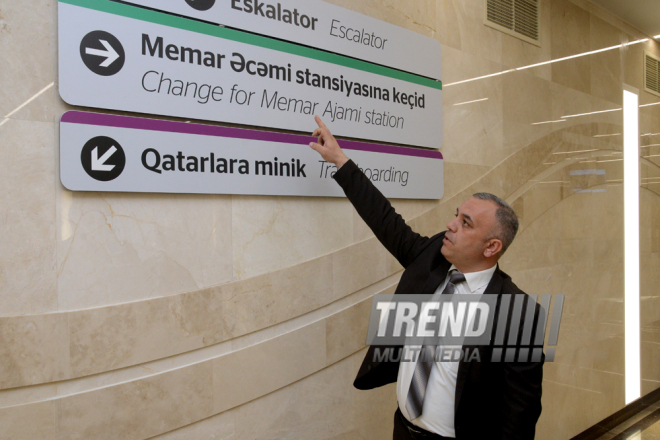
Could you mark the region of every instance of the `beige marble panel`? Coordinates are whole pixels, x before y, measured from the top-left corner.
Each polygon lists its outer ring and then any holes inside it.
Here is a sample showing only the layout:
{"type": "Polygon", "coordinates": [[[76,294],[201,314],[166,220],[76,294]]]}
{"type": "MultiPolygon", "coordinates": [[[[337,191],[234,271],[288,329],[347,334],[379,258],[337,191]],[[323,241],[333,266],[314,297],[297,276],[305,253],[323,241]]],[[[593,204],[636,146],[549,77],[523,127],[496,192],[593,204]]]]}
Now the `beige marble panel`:
{"type": "MultiPolygon", "coordinates": [[[[660,56],[660,43],[655,39],[650,39],[644,43],[644,44],[647,49],[652,55],[656,56],[660,56]]],[[[636,35],[635,32],[629,32],[630,36],[631,34],[635,40],[647,38],[649,36],[643,35],[636,35]]]]}
{"type": "Polygon", "coordinates": [[[47,401],[36,404],[15,406],[0,409],[0,439],[5,440],[25,440],[46,439],[59,440],[59,402],[55,401],[47,401]]]}
{"type": "Polygon", "coordinates": [[[237,438],[244,439],[251,438],[268,440],[283,439],[289,440],[306,439],[328,439],[352,431],[360,421],[355,419],[351,401],[352,381],[355,373],[352,369],[352,362],[341,362],[308,377],[285,388],[235,409],[237,438]]]}
{"type": "Polygon", "coordinates": [[[445,167],[449,163],[455,163],[475,166],[481,169],[494,166],[506,158],[510,151],[502,146],[506,137],[506,124],[501,117],[501,107],[495,102],[486,101],[458,107],[448,106],[445,115],[445,122],[454,127],[455,131],[445,134],[445,143],[441,151],[445,158],[445,167]],[[495,108],[488,109],[492,104],[495,108]],[[481,154],[474,154],[477,150],[481,154]]]}
{"type": "Polygon", "coordinates": [[[332,198],[237,196],[232,196],[232,225],[233,273],[234,279],[243,279],[291,266],[334,251],[350,244],[352,240],[352,207],[345,199],[332,198]]]}
{"type": "Polygon", "coordinates": [[[640,286],[641,300],[640,315],[642,327],[641,332],[641,359],[642,395],[657,389],[660,385],[660,376],[659,372],[660,358],[660,296],[657,287],[660,282],[660,273],[657,269],[660,265],[660,210],[660,196],[651,190],[640,189],[640,243],[642,251],[640,253],[640,286]]]}
{"type": "Polygon", "coordinates": [[[236,435],[236,410],[231,410],[213,416],[200,421],[160,435],[150,438],[153,440],[188,440],[192,439],[199,440],[240,440],[236,435]]]}
{"type": "MultiPolygon", "coordinates": [[[[444,161],[445,189],[445,197],[442,199],[448,199],[460,192],[473,185],[482,176],[492,168],[489,166],[480,166],[471,164],[453,163],[444,161]]],[[[438,227],[444,230],[446,225],[442,222],[438,227]]]]}
{"type": "Polygon", "coordinates": [[[351,383],[364,355],[362,351],[285,387],[238,407],[154,438],[158,440],[209,439],[243,439],[247,438],[304,440],[367,439],[389,438],[392,432],[392,416],[397,404],[393,386],[366,392],[353,389],[351,383]]]}
{"type": "MultiPolygon", "coordinates": [[[[620,307],[623,289],[621,268],[623,252],[621,241],[617,237],[621,230],[622,214],[618,205],[622,203],[620,193],[599,194],[576,194],[560,201],[546,198],[547,209],[544,214],[525,226],[517,239],[518,247],[514,249],[514,272],[521,285],[540,290],[542,294],[560,292],[568,294],[561,334],[571,334],[571,322],[577,328],[586,325],[593,326],[592,343],[607,337],[612,333],[602,325],[608,322],[621,322],[622,312],[620,307]],[[609,222],[600,222],[601,218],[608,218],[609,222]],[[604,245],[596,250],[596,243],[604,245]],[[607,247],[616,249],[606,252],[607,247]],[[534,259],[535,254],[540,258],[534,259]]],[[[562,338],[562,352],[581,350],[585,357],[580,361],[593,363],[594,359],[584,348],[590,345],[586,336],[577,338],[562,338]]],[[[602,360],[613,369],[621,355],[602,354],[602,360]]],[[[537,197],[537,193],[525,194],[525,201],[537,197]]],[[[613,328],[614,334],[620,333],[620,328],[613,328]]],[[[534,202],[540,205],[541,199],[534,202]]]]}
{"type": "MultiPolygon", "coordinates": [[[[79,364],[86,368],[93,368],[101,373],[83,377],[74,377],[70,380],[0,391],[0,408],[19,404],[32,403],[64,396],[88,392],[104,387],[111,387],[121,383],[139,380],[143,378],[202,362],[259,344],[295,330],[301,329],[326,317],[350,308],[376,293],[391,292],[400,275],[396,274],[349,297],[341,299],[318,310],[258,331],[220,343],[194,350],[200,343],[199,335],[192,332],[191,318],[188,316],[180,321],[188,323],[186,327],[191,332],[186,340],[180,327],[182,323],[175,319],[154,320],[154,329],[139,328],[134,331],[142,333],[148,342],[155,333],[162,332],[166,336],[149,347],[125,336],[117,327],[126,326],[135,325],[135,320],[126,319],[130,314],[120,308],[113,317],[103,316],[106,333],[117,332],[116,341],[102,339],[106,336],[90,323],[90,333],[104,342],[98,345],[105,347],[120,346],[122,339],[129,341],[130,362],[143,362],[137,365],[113,367],[113,350],[109,348],[110,356],[102,356],[92,345],[93,338],[81,342],[81,337],[76,340],[81,345],[74,347],[79,354],[85,351],[94,359],[90,362],[84,362],[84,354],[77,357],[79,364]],[[118,322],[115,328],[110,325],[114,319],[118,322]],[[175,343],[168,346],[168,337],[175,343]],[[104,371],[109,368],[120,368],[114,370],[104,371]]],[[[200,314],[202,318],[195,321],[209,333],[223,325],[222,314],[214,312],[212,304],[208,306],[210,318],[219,322],[205,322],[206,315],[200,314]]],[[[351,343],[343,345],[344,350],[357,340],[363,339],[363,335],[352,335],[351,343]]],[[[166,308],[173,305],[173,297],[165,297],[162,306],[166,308]]],[[[148,315],[163,315],[157,308],[153,314],[148,310],[140,309],[148,315]]],[[[21,347],[24,352],[35,351],[35,347],[21,347]]],[[[65,346],[62,355],[68,357],[68,350],[65,346]]],[[[198,309],[190,307],[188,311],[198,313],[198,309]]],[[[175,312],[183,316],[180,309],[175,312]]],[[[198,294],[196,304],[200,303],[198,294]]]]}
{"type": "Polygon", "coordinates": [[[283,335],[263,343],[240,350],[229,356],[223,356],[212,360],[213,368],[214,413],[219,413],[257,398],[287,385],[325,367],[326,363],[325,321],[320,321],[304,328],[283,335]]]}
{"type": "Polygon", "coordinates": [[[550,86],[550,82],[532,75],[524,71],[510,73],[502,76],[503,98],[503,117],[508,121],[525,124],[529,124],[546,121],[550,120],[551,113],[549,104],[551,100],[550,86]]]}
{"type": "MultiPolygon", "coordinates": [[[[589,56],[591,63],[591,91],[593,95],[620,105],[622,104],[622,69],[628,57],[623,53],[627,50],[624,48],[617,50],[613,50],[589,56]]],[[[591,50],[596,50],[620,44],[627,39],[627,35],[618,29],[602,20],[591,15],[591,50]]]]}
{"type": "MultiPolygon", "coordinates": [[[[485,2],[481,1],[477,1],[443,0],[446,1],[451,1],[451,8],[457,23],[450,30],[455,31],[456,26],[460,35],[460,49],[465,52],[483,59],[502,64],[502,32],[496,30],[490,27],[484,25],[484,12],[485,2]]],[[[445,21],[454,17],[444,17],[445,21]]]]}
{"type": "Polygon", "coordinates": [[[129,366],[177,354],[221,342],[225,337],[222,319],[223,313],[223,303],[215,289],[209,289],[205,291],[148,301],[143,301],[116,306],[78,311],[69,313],[71,367],[74,378],[129,366]]]}
{"type": "Polygon", "coordinates": [[[407,221],[411,220],[438,205],[438,200],[424,200],[392,199],[391,204],[400,215],[407,221]]]}
{"type": "Polygon", "coordinates": [[[362,437],[357,430],[356,430],[334,436],[329,439],[330,440],[364,440],[365,437],[362,437]]]}
{"type": "MultiPolygon", "coordinates": [[[[51,347],[55,357],[53,368],[59,374],[57,378],[86,376],[164,358],[215,344],[231,338],[241,336],[286,321],[324,306],[342,297],[347,292],[333,291],[333,257],[327,256],[278,272],[195,292],[101,308],[88,309],[61,315],[68,327],[64,326],[63,346],[51,347]],[[62,365],[68,365],[70,352],[72,371],[62,376],[62,365]]],[[[34,337],[21,339],[21,349],[39,353],[44,350],[42,342],[53,338],[50,327],[40,326],[35,331],[34,337]]],[[[376,281],[362,266],[345,273],[357,290],[376,281]]],[[[382,273],[393,273],[400,268],[394,259],[386,253],[380,244],[374,241],[379,257],[382,273]]],[[[19,370],[8,367],[13,376],[12,386],[45,382],[50,376],[37,375],[32,381],[19,370]]],[[[340,268],[352,264],[344,258],[334,262],[340,268]]],[[[8,326],[14,325],[10,318],[2,322],[8,326]]],[[[59,315],[45,315],[42,319],[52,319],[59,315]]]]}
{"type": "Polygon", "coordinates": [[[357,211],[354,211],[353,216],[353,237],[356,242],[362,241],[375,236],[371,230],[358,214],[357,211]]]}
{"type": "MultiPolygon", "coordinates": [[[[660,328],[658,328],[658,321],[655,321],[653,325],[643,325],[641,333],[641,370],[642,378],[650,382],[653,381],[660,384],[660,375],[657,367],[660,360],[660,328]]],[[[650,304],[649,301],[642,300],[643,307],[655,306],[657,308],[658,304],[657,300],[650,304]]]]}
{"type": "Polygon", "coordinates": [[[461,87],[461,90],[471,90],[472,87],[479,87],[479,84],[487,79],[475,79],[488,75],[501,73],[504,69],[500,63],[482,58],[473,53],[460,50],[450,46],[442,45],[442,60],[443,99],[446,99],[446,94],[452,87],[461,87]],[[454,84],[461,81],[468,81],[461,84],[454,84]]]}
{"type": "Polygon", "coordinates": [[[486,191],[491,192],[504,198],[520,188],[530,180],[543,168],[542,161],[556,145],[557,140],[555,136],[551,135],[540,139],[524,148],[516,152],[500,165],[485,175],[480,181],[469,188],[468,195],[475,192],[486,191]]]}
{"type": "Polygon", "coordinates": [[[566,130],[576,125],[584,124],[588,117],[563,118],[564,116],[581,114],[614,108],[617,106],[610,104],[605,107],[593,108],[594,103],[591,95],[557,83],[550,82],[550,107],[551,109],[550,120],[557,121],[565,118],[566,122],[558,122],[554,124],[549,124],[553,130],[566,130]]]}
{"type": "MultiPolygon", "coordinates": [[[[649,258],[653,258],[654,255],[660,253],[660,198],[657,193],[650,190],[640,189],[640,242],[644,241],[642,252],[647,253],[649,258]]],[[[660,180],[656,178],[652,180],[660,180]]]]}
{"type": "MultiPolygon", "coordinates": [[[[519,198],[513,202],[513,206],[517,213],[520,223],[520,231],[524,230],[538,218],[544,214],[548,207],[560,202],[562,198],[561,184],[542,184],[538,183],[526,192],[519,198]]],[[[561,179],[549,177],[547,181],[557,181],[561,179]]],[[[535,242],[542,241],[538,237],[535,242]]],[[[520,252],[524,251],[522,248],[520,252]]]]}
{"type": "Polygon", "coordinates": [[[213,414],[213,375],[211,362],[206,362],[142,379],[63,398],[59,401],[60,409],[59,421],[62,438],[71,439],[141,439],[151,437],[191,423],[213,414]]]}
{"type": "MultiPolygon", "coordinates": [[[[622,407],[623,396],[621,394],[618,399],[614,398],[615,387],[602,392],[579,387],[575,387],[546,380],[544,384],[542,401],[543,411],[536,428],[537,434],[536,438],[540,440],[549,440],[559,438],[571,438],[591,426],[586,420],[592,420],[599,421],[622,407]],[[620,401],[620,405],[613,410],[610,401],[620,401]],[[561,419],[561,423],[556,422],[561,419]]],[[[617,381],[611,381],[612,385],[622,385],[617,381]]]]}
{"type": "Polygon", "coordinates": [[[76,108],[64,102],[61,98],[59,94],[57,81],[55,80],[45,84],[31,95],[21,102],[20,105],[26,104],[11,115],[10,119],[37,121],[52,122],[58,124],[62,115],[67,111],[76,109],[76,108]]]}
{"type": "Polygon", "coordinates": [[[336,297],[342,297],[374,283],[399,270],[400,266],[379,241],[374,237],[355,244],[340,250],[332,254],[333,260],[333,289],[336,297]]]}
{"type": "MultiPolygon", "coordinates": [[[[57,3],[50,0],[31,0],[27,2],[3,2],[0,11],[0,51],[2,58],[0,72],[0,84],[4,84],[0,91],[0,116],[6,115],[55,80],[57,65],[57,48],[56,27],[57,3]]],[[[53,118],[52,107],[49,111],[47,102],[53,103],[53,100],[42,100],[34,103],[17,117],[24,119],[55,122],[53,118]]]]}
{"type": "Polygon", "coordinates": [[[230,198],[225,196],[98,193],[73,193],[62,188],[59,192],[60,214],[58,224],[58,272],[59,306],[61,310],[74,310],[120,303],[196,290],[232,280],[231,237],[232,231],[230,198]]]}
{"type": "MultiPolygon", "coordinates": [[[[335,363],[359,351],[365,347],[372,303],[372,299],[369,298],[353,306],[326,318],[326,357],[328,365],[335,363]]],[[[393,294],[395,290],[395,286],[380,293],[383,294],[393,294]]]]}
{"type": "Polygon", "coordinates": [[[69,319],[71,331],[71,352],[74,377],[86,375],[142,363],[212,345],[222,341],[250,333],[288,320],[328,304],[338,298],[332,290],[332,258],[328,256],[277,272],[196,292],[115,306],[71,312],[69,319]]]}
{"type": "MultiPolygon", "coordinates": [[[[391,199],[390,201],[394,209],[408,222],[430,209],[438,204],[438,200],[419,200],[397,199],[391,199]]],[[[356,211],[354,210],[353,236],[355,243],[375,236],[369,228],[356,211]]],[[[447,162],[444,162],[444,171],[446,177],[447,175],[447,162]]],[[[450,179],[445,177],[446,181],[450,179]]],[[[446,196],[446,188],[445,193],[446,196]]]]}
{"type": "Polygon", "coordinates": [[[457,85],[446,88],[443,98],[443,126],[447,128],[443,132],[443,145],[441,150],[446,161],[485,166],[492,166],[502,161],[503,125],[503,84],[508,74],[457,85]]]}
{"type": "MultiPolygon", "coordinates": [[[[540,47],[527,42],[507,34],[502,34],[502,63],[505,69],[518,68],[544,62],[552,59],[551,53],[552,41],[551,10],[552,1],[540,1],[540,10],[539,37],[540,47]]],[[[545,65],[528,69],[529,73],[540,77],[547,80],[551,79],[551,65],[545,65]]]]}
{"type": "MultiPolygon", "coordinates": [[[[656,105],[640,108],[640,135],[648,134],[647,136],[643,136],[639,145],[653,144],[657,144],[658,135],[652,136],[648,136],[649,133],[655,133],[654,129],[660,127],[660,104],[656,104],[656,105]]],[[[660,102],[660,97],[654,97],[647,93],[639,97],[646,96],[649,98],[647,104],[656,103],[660,102]]],[[[642,156],[649,154],[658,154],[657,145],[646,150],[642,150],[642,156]]],[[[656,157],[650,159],[653,160],[658,158],[656,157]]]]}
{"type": "Polygon", "coordinates": [[[635,39],[648,37],[625,20],[617,16],[608,10],[588,0],[569,0],[575,5],[587,11],[592,15],[603,20],[608,23],[634,36],[635,39]]]}
{"type": "Polygon", "coordinates": [[[627,84],[640,90],[640,101],[645,99],[644,95],[651,95],[647,92],[643,92],[644,88],[644,50],[649,50],[655,47],[656,43],[647,42],[628,46],[622,53],[623,65],[622,69],[623,73],[623,81],[627,84]]]}
{"type": "MultiPolygon", "coordinates": [[[[590,51],[590,14],[585,10],[567,0],[552,0],[551,19],[552,28],[560,31],[552,32],[551,44],[552,48],[551,54],[553,59],[561,58],[590,51]]],[[[591,93],[591,65],[589,57],[585,56],[558,62],[552,64],[552,80],[562,85],[576,89],[585,93],[591,93]]]]}
{"type": "Polygon", "coordinates": [[[0,316],[43,313],[57,310],[55,200],[57,152],[55,145],[56,129],[53,123],[9,120],[0,129],[0,163],[2,167],[0,174],[0,186],[2,190],[0,196],[0,258],[0,316]]]}
{"type": "MultiPolygon", "coordinates": [[[[461,37],[459,23],[458,7],[460,7],[460,1],[454,0],[436,0],[436,32],[435,37],[442,44],[460,50],[461,48],[461,37]]],[[[444,60],[444,51],[443,53],[443,62],[444,60]]]]}
{"type": "Polygon", "coordinates": [[[341,297],[333,292],[333,257],[328,255],[289,268],[222,286],[223,312],[222,324],[226,335],[231,338],[247,334],[290,319],[324,306],[341,297]]]}
{"type": "Polygon", "coordinates": [[[70,377],[68,349],[69,346],[67,316],[63,314],[50,314],[46,315],[37,315],[12,317],[0,319],[0,390],[15,387],[62,380],[70,377]]]}
{"type": "Polygon", "coordinates": [[[519,286],[530,293],[545,294],[559,293],[567,294],[555,364],[546,364],[543,401],[544,409],[537,428],[537,438],[570,438],[623,406],[623,382],[622,297],[623,289],[621,273],[622,251],[619,240],[622,198],[619,192],[571,195],[563,199],[553,192],[548,198],[535,189],[524,194],[525,213],[532,213],[533,219],[529,218],[511,250],[513,269],[510,273],[519,286]],[[618,248],[616,252],[596,254],[595,246],[602,241],[618,248]],[[550,428],[562,419],[562,427],[550,428]]]}
{"type": "MultiPolygon", "coordinates": [[[[372,440],[388,439],[392,436],[393,428],[394,413],[398,406],[396,394],[396,384],[391,384],[371,390],[365,391],[352,389],[353,410],[355,415],[356,423],[360,437],[356,438],[372,440]]],[[[366,354],[367,347],[351,357],[353,364],[353,374],[351,381],[353,380],[366,354]]]]}
{"type": "Polygon", "coordinates": [[[500,161],[519,150],[550,134],[556,127],[551,123],[532,125],[553,120],[551,110],[551,82],[545,80],[526,71],[520,71],[507,74],[503,76],[503,108],[502,112],[503,122],[503,146],[499,154],[500,161]]]}
{"type": "Polygon", "coordinates": [[[47,385],[19,386],[12,388],[0,390],[0,408],[4,408],[32,403],[52,399],[58,395],[58,388],[56,384],[60,384],[63,382],[55,382],[47,385]]]}

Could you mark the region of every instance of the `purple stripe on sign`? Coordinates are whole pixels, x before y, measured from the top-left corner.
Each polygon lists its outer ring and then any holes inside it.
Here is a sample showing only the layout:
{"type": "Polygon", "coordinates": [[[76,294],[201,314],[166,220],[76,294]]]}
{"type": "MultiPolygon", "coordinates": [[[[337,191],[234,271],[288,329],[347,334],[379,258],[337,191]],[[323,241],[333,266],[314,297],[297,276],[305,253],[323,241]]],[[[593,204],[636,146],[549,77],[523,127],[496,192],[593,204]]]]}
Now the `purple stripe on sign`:
{"type": "MultiPolygon", "coordinates": [[[[190,134],[233,138],[292,144],[307,144],[317,140],[314,137],[299,135],[217,126],[124,116],[76,111],[68,111],[62,115],[61,122],[122,128],[190,134]]],[[[341,140],[341,146],[345,149],[366,151],[438,159],[444,158],[439,151],[385,145],[355,141],[341,140]]],[[[313,122],[310,117],[310,127],[313,127],[313,122]]]]}

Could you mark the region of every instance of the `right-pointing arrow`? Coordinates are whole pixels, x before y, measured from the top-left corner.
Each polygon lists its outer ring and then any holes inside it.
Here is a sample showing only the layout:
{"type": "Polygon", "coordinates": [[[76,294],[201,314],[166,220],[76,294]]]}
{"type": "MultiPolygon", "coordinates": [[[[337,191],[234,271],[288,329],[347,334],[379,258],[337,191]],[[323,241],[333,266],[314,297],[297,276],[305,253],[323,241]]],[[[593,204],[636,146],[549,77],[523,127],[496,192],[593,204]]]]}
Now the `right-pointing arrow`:
{"type": "Polygon", "coordinates": [[[100,65],[100,67],[108,67],[120,57],[120,56],[111,45],[105,40],[99,39],[100,43],[104,46],[106,50],[101,50],[87,47],[85,48],[86,54],[91,55],[105,57],[107,58],[100,65]]]}
{"type": "Polygon", "coordinates": [[[95,171],[112,171],[115,167],[115,165],[106,165],[105,163],[117,150],[116,146],[112,146],[109,150],[105,152],[102,157],[98,158],[98,147],[96,147],[92,150],[91,163],[91,169],[95,171]]]}

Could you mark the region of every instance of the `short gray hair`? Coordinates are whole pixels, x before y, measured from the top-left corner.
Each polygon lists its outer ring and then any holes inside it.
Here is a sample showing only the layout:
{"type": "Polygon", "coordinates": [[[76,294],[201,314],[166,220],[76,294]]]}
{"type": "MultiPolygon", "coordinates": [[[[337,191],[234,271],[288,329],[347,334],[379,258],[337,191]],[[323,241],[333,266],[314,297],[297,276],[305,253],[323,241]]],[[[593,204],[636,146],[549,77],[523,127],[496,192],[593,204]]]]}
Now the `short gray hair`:
{"type": "Polygon", "coordinates": [[[481,200],[487,200],[495,203],[498,207],[496,214],[496,218],[499,224],[498,230],[493,232],[491,236],[486,239],[498,238],[502,243],[502,249],[500,256],[506,251],[516,236],[519,226],[519,221],[515,212],[511,206],[499,197],[489,193],[477,193],[472,196],[481,200]]]}

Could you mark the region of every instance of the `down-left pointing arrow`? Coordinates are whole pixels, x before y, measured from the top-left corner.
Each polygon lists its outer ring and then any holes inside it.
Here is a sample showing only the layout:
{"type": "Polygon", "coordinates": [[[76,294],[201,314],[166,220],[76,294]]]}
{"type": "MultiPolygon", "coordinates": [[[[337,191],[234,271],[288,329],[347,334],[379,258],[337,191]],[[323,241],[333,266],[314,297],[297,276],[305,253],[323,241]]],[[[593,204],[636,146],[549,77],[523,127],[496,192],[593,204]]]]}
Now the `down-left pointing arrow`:
{"type": "Polygon", "coordinates": [[[80,156],[82,167],[89,176],[96,180],[105,182],[113,180],[121,174],[126,164],[126,155],[121,145],[115,140],[106,136],[97,136],[86,142],[81,151],[81,156],[80,156]]]}
{"type": "Polygon", "coordinates": [[[95,171],[112,171],[115,167],[115,165],[107,165],[106,162],[118,149],[114,146],[113,146],[108,150],[99,159],[98,154],[98,147],[95,147],[92,152],[91,163],[91,169],[95,171]]]}

